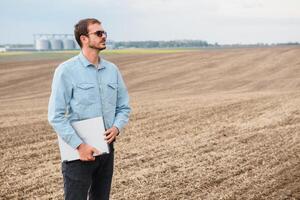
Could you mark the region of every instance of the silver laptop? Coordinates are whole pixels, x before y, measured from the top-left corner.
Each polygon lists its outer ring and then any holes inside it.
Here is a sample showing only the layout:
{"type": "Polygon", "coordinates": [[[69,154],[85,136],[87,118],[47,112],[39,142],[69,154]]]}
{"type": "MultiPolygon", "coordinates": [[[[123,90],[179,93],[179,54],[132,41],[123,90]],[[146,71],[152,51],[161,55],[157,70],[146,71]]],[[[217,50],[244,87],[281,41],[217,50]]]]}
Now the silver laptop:
{"type": "MultiPolygon", "coordinates": [[[[97,118],[93,118],[85,120],[73,122],[71,125],[75,130],[78,136],[82,139],[84,143],[88,144],[96,148],[101,154],[105,153],[109,153],[109,147],[104,134],[105,130],[104,126],[103,119],[102,117],[95,117],[97,118]]],[[[78,151],[74,149],[69,145],[58,135],[58,139],[60,152],[61,156],[61,161],[70,161],[77,160],[79,159],[79,155],[78,151]]],[[[96,156],[96,154],[93,155],[96,156]]]]}

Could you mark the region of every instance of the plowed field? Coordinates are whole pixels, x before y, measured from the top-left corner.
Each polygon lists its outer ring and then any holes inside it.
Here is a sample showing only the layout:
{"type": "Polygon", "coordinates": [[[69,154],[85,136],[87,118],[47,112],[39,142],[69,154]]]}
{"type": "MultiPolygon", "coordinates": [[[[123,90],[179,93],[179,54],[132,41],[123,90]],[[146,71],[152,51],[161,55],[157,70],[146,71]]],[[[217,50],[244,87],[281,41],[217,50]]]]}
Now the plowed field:
{"type": "MultiPolygon", "coordinates": [[[[128,125],[119,137],[115,145],[115,168],[111,196],[113,200],[208,199],[275,199],[300,199],[300,47],[277,47],[275,48],[253,48],[206,50],[172,53],[127,54],[105,55],[104,57],[118,65],[128,86],[133,111],[128,125]]],[[[64,61],[65,57],[38,58],[19,55],[0,58],[0,199],[63,199],[63,184],[61,172],[60,158],[56,135],[47,121],[47,107],[51,82],[54,70],[60,62],[64,61]]]]}

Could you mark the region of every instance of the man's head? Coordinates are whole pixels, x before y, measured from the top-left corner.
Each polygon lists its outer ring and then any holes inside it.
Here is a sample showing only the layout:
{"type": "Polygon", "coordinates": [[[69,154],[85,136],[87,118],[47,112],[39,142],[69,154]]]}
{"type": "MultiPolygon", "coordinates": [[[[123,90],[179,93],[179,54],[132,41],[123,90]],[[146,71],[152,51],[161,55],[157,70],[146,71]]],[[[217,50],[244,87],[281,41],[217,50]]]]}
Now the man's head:
{"type": "Polygon", "coordinates": [[[89,19],[83,19],[78,22],[75,26],[74,29],[74,33],[76,40],[81,48],[90,48],[95,49],[100,51],[106,48],[106,43],[105,45],[107,35],[102,26],[101,27],[101,22],[96,19],[92,18],[87,18],[89,19]]]}

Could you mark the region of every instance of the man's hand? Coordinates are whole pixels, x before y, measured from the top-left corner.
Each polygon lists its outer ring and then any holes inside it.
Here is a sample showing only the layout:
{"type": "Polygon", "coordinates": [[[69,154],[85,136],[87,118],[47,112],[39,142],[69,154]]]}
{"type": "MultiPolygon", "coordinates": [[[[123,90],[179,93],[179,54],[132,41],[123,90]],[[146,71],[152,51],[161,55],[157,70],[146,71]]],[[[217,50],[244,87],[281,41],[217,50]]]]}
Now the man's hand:
{"type": "Polygon", "coordinates": [[[114,126],[112,127],[105,132],[106,137],[105,138],[109,144],[114,141],[116,137],[119,133],[119,131],[117,127],[114,126]]]}
{"type": "Polygon", "coordinates": [[[79,151],[80,160],[83,161],[93,161],[95,160],[95,156],[94,158],[93,153],[100,154],[100,152],[95,148],[87,144],[81,143],[83,144],[81,144],[77,147],[78,153],[79,151]]]}

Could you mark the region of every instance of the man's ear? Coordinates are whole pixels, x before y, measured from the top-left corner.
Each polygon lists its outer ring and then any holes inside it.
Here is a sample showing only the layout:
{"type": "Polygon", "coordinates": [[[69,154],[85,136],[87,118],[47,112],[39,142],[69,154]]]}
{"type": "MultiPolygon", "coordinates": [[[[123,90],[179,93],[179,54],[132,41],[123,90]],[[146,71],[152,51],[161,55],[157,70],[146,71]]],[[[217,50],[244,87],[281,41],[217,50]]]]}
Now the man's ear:
{"type": "Polygon", "coordinates": [[[83,44],[87,43],[88,38],[86,36],[82,35],[81,34],[80,39],[81,43],[83,44]]]}

